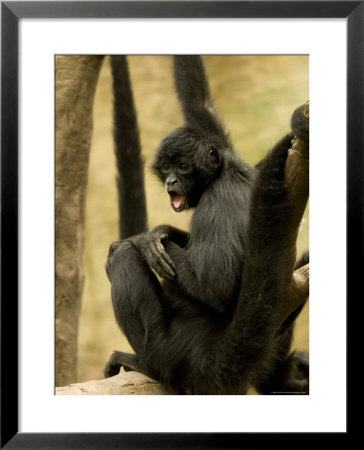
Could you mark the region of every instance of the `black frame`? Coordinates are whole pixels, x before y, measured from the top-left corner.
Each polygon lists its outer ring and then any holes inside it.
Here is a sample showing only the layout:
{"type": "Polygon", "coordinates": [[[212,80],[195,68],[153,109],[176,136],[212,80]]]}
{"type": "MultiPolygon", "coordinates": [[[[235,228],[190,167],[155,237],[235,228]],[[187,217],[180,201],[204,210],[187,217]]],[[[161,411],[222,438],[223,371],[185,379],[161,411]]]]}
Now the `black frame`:
{"type": "MultiPolygon", "coordinates": [[[[357,292],[363,292],[359,284],[363,274],[364,186],[362,179],[364,172],[364,116],[363,112],[364,98],[364,1],[327,1],[178,1],[58,2],[1,2],[1,93],[1,300],[1,448],[26,449],[58,449],[75,448],[79,449],[118,448],[259,448],[263,441],[271,443],[279,434],[213,433],[67,433],[63,434],[31,433],[18,433],[18,281],[18,216],[18,20],[22,18],[241,18],[347,18],[348,42],[347,135],[347,300],[359,300],[357,292]]],[[[311,435],[307,433],[300,436],[293,434],[279,435],[283,445],[291,443],[296,447],[306,445],[311,435]]],[[[335,444],[347,443],[349,432],[334,434],[335,444]]],[[[315,433],[315,444],[327,443],[327,435],[315,433]]],[[[353,347],[348,345],[348,357],[353,347]]],[[[348,424],[348,431],[352,431],[348,424]]]]}

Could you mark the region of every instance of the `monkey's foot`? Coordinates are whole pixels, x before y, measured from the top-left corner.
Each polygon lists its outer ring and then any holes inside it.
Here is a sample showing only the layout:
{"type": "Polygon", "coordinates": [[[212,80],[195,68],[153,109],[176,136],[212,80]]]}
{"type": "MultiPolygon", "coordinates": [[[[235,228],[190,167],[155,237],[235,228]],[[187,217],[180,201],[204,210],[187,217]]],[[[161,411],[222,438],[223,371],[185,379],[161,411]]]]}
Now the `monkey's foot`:
{"type": "Polygon", "coordinates": [[[281,387],[280,392],[275,392],[278,394],[309,394],[309,357],[308,352],[302,351],[297,352],[293,352],[287,359],[284,364],[284,373],[281,387]]]}
{"type": "Polygon", "coordinates": [[[113,364],[113,363],[109,361],[105,366],[104,370],[104,374],[105,378],[109,378],[119,374],[121,365],[113,364]]]}
{"type": "Polygon", "coordinates": [[[308,102],[295,110],[292,116],[291,123],[291,127],[294,134],[296,138],[298,138],[307,144],[308,144],[309,140],[309,103],[308,102]]]}

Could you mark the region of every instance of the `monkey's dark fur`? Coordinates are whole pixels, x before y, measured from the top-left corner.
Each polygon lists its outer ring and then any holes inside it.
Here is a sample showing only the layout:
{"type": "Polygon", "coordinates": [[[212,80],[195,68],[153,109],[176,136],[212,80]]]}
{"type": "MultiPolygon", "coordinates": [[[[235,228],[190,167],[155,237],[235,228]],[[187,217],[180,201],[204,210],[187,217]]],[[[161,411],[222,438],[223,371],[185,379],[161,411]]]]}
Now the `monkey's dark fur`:
{"type": "Polygon", "coordinates": [[[135,351],[135,355],[115,351],[105,368],[105,377],[117,374],[122,365],[127,370],[138,370],[172,387],[180,393],[209,394],[229,394],[246,393],[248,386],[253,385],[262,393],[308,392],[308,359],[305,353],[289,354],[294,320],[302,307],[297,308],[277,331],[279,304],[288,301],[295,260],[291,240],[290,206],[284,179],[285,163],[293,136],[297,135],[308,142],[308,121],[302,117],[303,108],[296,109],[291,122],[293,133],[283,138],[255,169],[236,156],[213,107],[201,59],[194,56],[177,56],[175,60],[175,75],[177,91],[184,111],[186,126],[173,131],[162,140],[152,168],[170,194],[172,208],[178,211],[188,208],[195,208],[189,233],[164,225],[111,245],[106,267],[111,284],[113,306],[117,322],[135,351]],[[164,278],[161,284],[152,269],[164,278]]]}

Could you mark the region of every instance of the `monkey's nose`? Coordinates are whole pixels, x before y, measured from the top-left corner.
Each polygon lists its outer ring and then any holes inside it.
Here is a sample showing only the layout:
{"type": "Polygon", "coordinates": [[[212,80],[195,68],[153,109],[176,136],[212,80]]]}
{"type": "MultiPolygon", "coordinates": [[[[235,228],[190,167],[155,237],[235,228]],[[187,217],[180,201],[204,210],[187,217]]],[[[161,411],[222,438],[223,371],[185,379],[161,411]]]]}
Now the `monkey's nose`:
{"type": "Polygon", "coordinates": [[[179,181],[175,178],[171,179],[168,179],[167,181],[167,185],[169,186],[173,186],[177,184],[178,182],[179,181]]]}

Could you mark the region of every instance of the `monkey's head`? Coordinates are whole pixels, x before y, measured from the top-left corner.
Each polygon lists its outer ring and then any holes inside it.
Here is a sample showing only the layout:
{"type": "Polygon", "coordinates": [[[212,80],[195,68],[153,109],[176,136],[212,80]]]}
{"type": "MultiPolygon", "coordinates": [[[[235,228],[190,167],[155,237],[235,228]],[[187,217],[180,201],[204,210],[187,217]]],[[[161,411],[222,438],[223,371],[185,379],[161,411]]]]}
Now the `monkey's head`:
{"type": "Polygon", "coordinates": [[[162,141],[156,155],[155,160],[151,168],[164,185],[170,197],[171,207],[177,212],[196,206],[204,191],[218,175],[222,166],[222,155],[223,143],[217,136],[210,136],[199,130],[187,127],[183,127],[175,130],[168,134],[162,141]]]}

